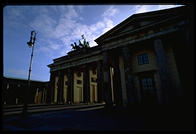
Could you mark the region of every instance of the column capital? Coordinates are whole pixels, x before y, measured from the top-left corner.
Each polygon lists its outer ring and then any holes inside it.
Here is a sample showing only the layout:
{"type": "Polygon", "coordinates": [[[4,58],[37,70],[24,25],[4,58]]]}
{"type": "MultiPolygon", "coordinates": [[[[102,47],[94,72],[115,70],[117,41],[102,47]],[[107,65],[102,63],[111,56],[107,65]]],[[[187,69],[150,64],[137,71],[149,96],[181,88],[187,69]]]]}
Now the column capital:
{"type": "Polygon", "coordinates": [[[161,50],[165,49],[163,47],[162,40],[160,39],[155,39],[154,42],[154,47],[156,54],[159,50],[159,52],[162,52],[163,56],[164,55],[166,54],[163,54],[164,51],[161,50]]]}
{"type": "Polygon", "coordinates": [[[131,55],[130,51],[128,47],[129,46],[125,46],[121,48],[123,55],[125,61],[129,60],[129,58],[131,55]]]}
{"type": "Polygon", "coordinates": [[[107,63],[109,58],[108,57],[108,53],[109,52],[105,51],[103,53],[103,63],[107,63]]]}

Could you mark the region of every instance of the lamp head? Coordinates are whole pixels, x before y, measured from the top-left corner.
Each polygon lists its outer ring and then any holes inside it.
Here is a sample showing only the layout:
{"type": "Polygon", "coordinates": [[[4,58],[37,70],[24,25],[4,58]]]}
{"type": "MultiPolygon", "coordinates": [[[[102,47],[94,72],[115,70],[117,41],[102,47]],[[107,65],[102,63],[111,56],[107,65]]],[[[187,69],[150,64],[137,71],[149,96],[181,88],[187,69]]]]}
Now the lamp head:
{"type": "Polygon", "coordinates": [[[35,31],[31,31],[31,35],[30,40],[31,41],[27,42],[28,46],[31,47],[34,45],[35,41],[36,32],[35,31]],[[33,36],[34,36],[34,37],[33,38],[33,36]]]}
{"type": "Polygon", "coordinates": [[[32,41],[30,41],[26,43],[29,45],[27,46],[32,47],[33,45],[32,41]]]}

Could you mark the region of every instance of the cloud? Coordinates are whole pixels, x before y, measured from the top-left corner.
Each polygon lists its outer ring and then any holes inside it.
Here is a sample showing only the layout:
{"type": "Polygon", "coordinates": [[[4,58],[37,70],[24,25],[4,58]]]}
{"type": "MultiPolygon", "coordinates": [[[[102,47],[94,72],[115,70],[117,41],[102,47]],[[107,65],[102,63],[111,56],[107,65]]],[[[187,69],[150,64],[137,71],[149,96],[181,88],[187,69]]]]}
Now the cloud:
{"type": "Polygon", "coordinates": [[[158,6],[152,5],[137,5],[135,8],[135,13],[137,14],[138,13],[142,13],[152,11],[158,9],[158,6]]]}
{"type": "Polygon", "coordinates": [[[103,22],[102,22],[104,25],[103,29],[101,34],[103,34],[108,31],[114,27],[114,23],[112,19],[112,17],[119,13],[119,10],[113,6],[111,6],[102,14],[103,20],[103,22]]]}
{"type": "MultiPolygon", "coordinates": [[[[81,24],[78,18],[79,15],[76,9],[78,9],[76,5],[76,8],[71,7],[70,6],[69,11],[66,15],[65,12],[65,8],[61,7],[61,9],[60,9],[62,14],[64,13],[59,20],[59,22],[55,29],[54,34],[55,37],[60,39],[66,47],[66,48],[71,49],[70,44],[74,42],[78,43],[78,40],[81,39],[81,35],[84,34],[88,42],[89,40],[90,46],[94,46],[97,45],[95,41],[94,43],[94,39],[99,35],[102,34],[103,29],[105,29],[104,33],[108,29],[112,28],[113,24],[113,22],[109,19],[105,17],[104,17],[103,21],[98,21],[97,23],[90,25],[81,24]]],[[[116,10],[112,7],[113,8],[109,8],[109,10],[115,10],[115,13],[118,11],[116,10]]],[[[106,16],[106,13],[105,14],[106,16]]],[[[114,13],[113,14],[114,16],[114,13]]]]}
{"type": "Polygon", "coordinates": [[[111,17],[117,14],[118,13],[119,13],[118,9],[113,7],[114,6],[110,6],[109,9],[108,9],[104,12],[102,16],[105,17],[111,17]]]}
{"type": "Polygon", "coordinates": [[[114,27],[113,21],[110,19],[104,18],[104,22],[106,25],[107,26],[103,29],[103,33],[107,32],[109,30],[114,27]]]}
{"type": "Polygon", "coordinates": [[[89,25],[83,24],[79,21],[83,19],[80,15],[79,13],[83,12],[84,7],[82,6],[52,6],[48,7],[45,7],[41,9],[39,13],[36,9],[37,14],[36,18],[30,23],[31,28],[37,30],[41,35],[39,36],[40,40],[39,44],[43,44],[38,48],[37,52],[42,52],[45,54],[50,57],[56,57],[65,55],[66,53],[67,52],[71,50],[71,48],[70,44],[74,43],[75,41],[77,44],[80,39],[81,41],[81,35],[84,34],[86,39],[89,43],[91,47],[97,45],[95,41],[94,41],[97,37],[110,29],[114,26],[114,24],[112,20],[112,16],[113,16],[120,12],[113,6],[110,6],[102,15],[102,20],[104,21],[99,21],[91,25],[89,25]],[[58,17],[56,17],[52,16],[50,11],[56,12],[57,15],[58,13],[58,17]],[[58,39],[58,44],[57,42],[58,39]]]}
{"type": "MultiPolygon", "coordinates": [[[[113,18],[115,16],[120,12],[115,6],[111,6],[105,10],[101,16],[102,18],[97,22],[93,24],[89,25],[83,24],[80,20],[85,19],[80,15],[84,10],[84,6],[74,6],[71,5],[67,6],[25,6],[22,8],[11,8],[7,13],[9,17],[9,23],[11,19],[14,23],[23,24],[22,21],[29,16],[31,21],[28,25],[29,25],[31,29],[38,31],[37,43],[39,44],[36,51],[41,52],[47,56],[52,57],[63,56],[66,52],[71,50],[70,44],[77,42],[81,39],[81,35],[84,34],[87,41],[89,41],[91,47],[97,45],[94,40],[102,34],[114,27],[114,23],[113,18]],[[28,12],[31,9],[32,13],[28,12]]],[[[173,7],[173,5],[136,5],[133,12],[138,13],[161,9],[168,7],[173,7]]]]}
{"type": "MultiPolygon", "coordinates": [[[[28,8],[33,11],[36,15],[29,24],[30,28],[35,30],[39,32],[39,37],[37,37],[37,43],[41,45],[37,49],[38,52],[43,52],[47,56],[52,57],[63,56],[66,52],[71,50],[70,44],[74,43],[74,42],[78,43],[78,40],[81,40],[81,35],[84,34],[87,41],[89,41],[91,47],[97,45],[94,40],[102,34],[108,31],[114,27],[114,23],[113,18],[115,16],[120,12],[115,6],[111,6],[105,10],[101,16],[101,19],[102,20],[90,25],[83,24],[80,20],[85,19],[79,14],[83,12],[84,6],[74,6],[71,5],[67,6],[42,6],[30,7],[26,6],[22,11],[20,8],[16,8],[11,11],[13,13],[17,16],[24,19],[24,18],[28,17],[23,15],[27,10],[28,8]]],[[[165,5],[136,5],[134,9],[135,9],[135,13],[147,12],[148,11],[161,9],[165,8],[165,5]]],[[[168,5],[167,7],[173,7],[172,5],[168,5]]]]}
{"type": "Polygon", "coordinates": [[[135,9],[135,14],[138,13],[150,12],[151,11],[160,10],[169,8],[173,8],[181,5],[137,5],[133,8],[135,9]]]}
{"type": "Polygon", "coordinates": [[[55,43],[51,44],[50,45],[49,47],[54,50],[58,50],[60,47],[60,45],[58,44],[53,44],[55,43]]]}
{"type": "Polygon", "coordinates": [[[68,43],[70,42],[65,42],[65,37],[69,36],[68,38],[71,38],[70,35],[69,35],[72,31],[76,23],[74,19],[78,17],[78,15],[73,6],[62,6],[56,7],[56,6],[52,8],[45,8],[41,10],[40,11],[35,19],[30,23],[30,27],[35,30],[38,31],[39,35],[40,35],[37,42],[38,44],[42,44],[37,48],[37,52],[41,52],[46,55],[53,58],[59,55],[57,51],[62,51],[59,49],[62,49],[64,43],[68,43]],[[50,15],[50,10],[57,12],[55,13],[59,15],[56,20],[55,17],[50,15]]]}
{"type": "Polygon", "coordinates": [[[76,11],[73,6],[69,6],[67,7],[68,9],[68,13],[66,13],[66,18],[69,19],[73,19],[78,17],[78,15],[76,11]]]}
{"type": "MultiPolygon", "coordinates": [[[[120,12],[113,6],[109,7],[102,15],[102,20],[104,21],[99,21],[91,25],[82,24],[79,20],[81,20],[77,18],[80,16],[77,11],[81,11],[81,6],[80,9],[76,6],[75,7],[71,6],[70,8],[69,6],[69,12],[65,14],[65,10],[65,8],[61,7],[61,14],[63,14],[65,15],[61,15],[61,17],[57,26],[56,27],[55,32],[54,32],[56,37],[61,39],[60,40],[64,43],[64,48],[69,49],[71,49],[70,44],[74,43],[74,42],[78,43],[78,40],[81,39],[81,35],[84,34],[91,47],[97,45],[97,44],[94,40],[100,35],[112,28],[114,25],[113,21],[112,21],[111,17],[115,15],[120,12]]],[[[63,51],[60,53],[64,54],[65,50],[61,50],[63,51]]]]}
{"type": "Polygon", "coordinates": [[[54,29],[53,28],[57,22],[46,14],[42,14],[38,16],[30,23],[30,27],[33,29],[34,29],[38,32],[42,34],[42,35],[46,37],[50,37],[50,38],[54,36],[53,33],[54,29]]]}
{"type": "Polygon", "coordinates": [[[97,22],[97,23],[90,26],[90,30],[93,32],[95,32],[99,29],[104,28],[105,24],[102,22],[101,21],[97,22]]]}
{"type": "Polygon", "coordinates": [[[158,10],[169,8],[175,8],[173,7],[183,6],[181,5],[158,5],[158,10]]]}
{"type": "Polygon", "coordinates": [[[25,10],[16,6],[7,6],[3,9],[4,11],[3,17],[4,23],[3,22],[4,26],[5,27],[9,27],[10,30],[16,30],[19,26],[19,28],[23,28],[25,27],[26,29],[27,25],[24,23],[23,23],[26,18],[23,14],[24,14],[25,10]]]}

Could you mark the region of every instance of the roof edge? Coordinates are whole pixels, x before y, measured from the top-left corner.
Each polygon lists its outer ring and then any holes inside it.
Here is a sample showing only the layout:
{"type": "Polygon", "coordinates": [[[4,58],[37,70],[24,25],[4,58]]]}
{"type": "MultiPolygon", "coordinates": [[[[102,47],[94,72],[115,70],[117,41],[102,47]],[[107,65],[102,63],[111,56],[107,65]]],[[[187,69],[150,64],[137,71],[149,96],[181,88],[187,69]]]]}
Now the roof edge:
{"type": "MultiPolygon", "coordinates": [[[[3,78],[10,79],[21,80],[28,81],[28,79],[21,78],[11,77],[3,76],[3,78]]],[[[38,82],[50,82],[48,81],[43,81],[35,80],[31,80],[29,81],[38,82]]]]}
{"type": "Polygon", "coordinates": [[[166,11],[170,11],[178,9],[182,9],[187,7],[188,6],[184,5],[183,6],[171,8],[158,10],[146,12],[134,14],[130,16],[126,19],[121,22],[108,31],[103,34],[93,41],[95,41],[99,46],[99,44],[103,38],[107,36],[112,33],[123,25],[125,24],[132,19],[139,17],[150,15],[154,13],[160,13],[160,12],[162,13],[166,11]]]}

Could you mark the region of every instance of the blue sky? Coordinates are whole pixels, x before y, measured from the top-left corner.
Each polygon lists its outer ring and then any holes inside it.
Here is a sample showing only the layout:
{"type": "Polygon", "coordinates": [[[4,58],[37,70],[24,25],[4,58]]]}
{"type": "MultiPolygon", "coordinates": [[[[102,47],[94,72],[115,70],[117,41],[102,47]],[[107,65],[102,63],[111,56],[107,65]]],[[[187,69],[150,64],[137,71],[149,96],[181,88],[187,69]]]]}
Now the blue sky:
{"type": "Polygon", "coordinates": [[[19,78],[24,79],[28,79],[28,73],[30,61],[31,49],[26,45],[30,38],[30,32],[34,29],[37,33],[37,39],[35,43],[33,62],[32,65],[31,80],[45,81],[49,81],[50,71],[47,65],[52,63],[54,58],[66,55],[71,49],[70,43],[77,42],[81,37],[82,33],[89,42],[91,47],[97,45],[94,41],[98,37],[133,14],[169,8],[180,6],[181,5],[65,5],[53,5],[49,6],[39,5],[36,6],[6,6],[3,10],[3,73],[5,77],[19,78]]]}

